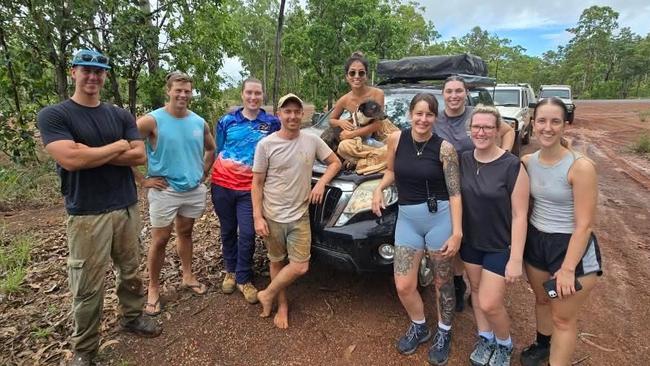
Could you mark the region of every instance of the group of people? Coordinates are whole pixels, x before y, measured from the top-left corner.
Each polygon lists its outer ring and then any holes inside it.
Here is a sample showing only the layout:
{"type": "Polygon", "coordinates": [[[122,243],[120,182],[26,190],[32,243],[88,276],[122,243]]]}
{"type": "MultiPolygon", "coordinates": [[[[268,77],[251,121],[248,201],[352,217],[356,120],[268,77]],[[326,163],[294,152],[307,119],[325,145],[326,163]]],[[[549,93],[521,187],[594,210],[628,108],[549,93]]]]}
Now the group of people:
{"type": "MultiPolygon", "coordinates": [[[[216,123],[214,136],[205,120],[189,109],[193,80],[183,72],[171,72],[166,79],[167,104],[135,120],[128,112],[99,100],[109,66],[107,57],[93,50],[80,50],[72,59],[71,76],[76,85],[72,98],[41,110],[37,121],[46,150],[56,161],[67,212],[68,264],[74,320],[72,365],[91,365],[98,348],[106,266],[111,258],[117,271],[117,292],[124,331],[156,338],[163,330],[153,318],[161,312],[160,274],[168,241],[175,228],[177,252],[181,260],[182,288],[200,296],[209,290],[192,272],[194,221],[204,213],[209,179],[212,202],[220,224],[225,273],[220,287],[223,293],[241,292],[248,303],[262,303],[262,318],[276,310],[274,325],[282,329],[289,327],[287,287],[309,269],[311,238],[308,205],[322,201],[325,187],[343,166],[338,156],[319,137],[301,132],[304,102],[291,93],[279,99],[277,117],[262,110],[263,83],[251,77],[242,84],[242,106],[226,114],[216,123]],[[138,276],[140,228],[136,182],[147,191],[152,237],[147,259],[149,282],[147,295],[138,276]],[[271,283],[260,292],[253,284],[252,265],[256,234],[263,238],[270,263],[271,283]],[[317,158],[328,166],[316,185],[311,186],[312,165],[317,158]],[[136,168],[146,164],[146,175],[136,168]]],[[[465,272],[469,280],[478,335],[470,360],[473,365],[508,365],[513,352],[509,317],[504,304],[506,285],[520,279],[524,267],[536,296],[537,340],[522,352],[522,364],[535,365],[548,359],[551,365],[568,365],[575,346],[577,313],[602,272],[598,245],[592,230],[597,198],[596,175],[592,161],[568,147],[563,137],[567,112],[562,101],[552,98],[541,101],[535,110],[533,126],[542,149],[520,160],[508,152],[514,141],[514,131],[502,121],[497,109],[484,106],[466,107],[467,88],[461,77],[451,77],[443,83],[444,112],[438,115],[438,102],[433,94],[417,93],[409,107],[410,129],[383,134],[384,146],[372,148],[345,141],[382,132],[381,123],[359,128],[339,118],[345,109],[353,113],[369,99],[384,107],[383,91],[367,85],[368,62],[357,52],[345,63],[345,74],[351,90],[336,103],[330,123],[342,129],[338,152],[357,166],[374,166],[383,157],[385,173],[373,196],[372,210],[380,216],[384,207],[382,190],[393,183],[397,186],[399,211],[395,234],[394,277],[398,295],[411,321],[406,334],[397,341],[398,352],[408,355],[434,336],[428,359],[433,364],[446,364],[450,350],[454,311],[462,311],[465,272]],[[434,333],[427,326],[422,298],[417,290],[418,265],[424,256],[434,273],[438,326],[434,333]],[[546,282],[552,278],[557,299],[549,300],[546,282]]]]}
{"type": "Polygon", "coordinates": [[[160,273],[164,262],[166,245],[175,229],[177,251],[181,261],[181,288],[197,295],[205,295],[209,287],[199,281],[192,270],[193,245],[192,233],[195,220],[204,214],[208,189],[204,182],[209,178],[211,182],[211,196],[220,224],[225,272],[221,286],[226,295],[238,289],[249,303],[262,302],[262,317],[268,317],[277,303],[274,324],[279,328],[288,328],[288,302],[285,289],[308,270],[311,240],[308,205],[322,201],[325,187],[341,168],[337,155],[318,137],[300,132],[303,115],[303,101],[293,93],[280,98],[278,116],[268,114],[261,108],[263,100],[262,83],[253,77],[243,81],[241,97],[243,105],[222,117],[216,124],[214,138],[206,121],[188,108],[192,94],[192,79],[183,72],[171,72],[166,79],[167,104],[135,120],[126,110],[100,101],[100,94],[110,66],[106,56],[91,50],[80,50],[72,59],[71,75],[76,89],[69,100],[40,110],[37,122],[46,151],[56,160],[67,213],[68,269],[73,301],[74,331],[71,339],[74,352],[70,365],[91,365],[99,347],[99,328],[103,304],[105,272],[111,258],[117,271],[117,295],[120,306],[122,330],[148,337],[157,337],[163,330],[153,317],[161,313],[160,273]],[[147,191],[152,239],[147,259],[149,278],[147,296],[137,272],[140,261],[140,216],[138,207],[136,182],[147,191]],[[264,239],[270,262],[271,283],[261,292],[254,286],[252,266],[256,233],[264,239]],[[311,173],[315,158],[329,165],[317,185],[311,188],[311,173]],[[146,175],[136,168],[146,164],[146,175]]]}

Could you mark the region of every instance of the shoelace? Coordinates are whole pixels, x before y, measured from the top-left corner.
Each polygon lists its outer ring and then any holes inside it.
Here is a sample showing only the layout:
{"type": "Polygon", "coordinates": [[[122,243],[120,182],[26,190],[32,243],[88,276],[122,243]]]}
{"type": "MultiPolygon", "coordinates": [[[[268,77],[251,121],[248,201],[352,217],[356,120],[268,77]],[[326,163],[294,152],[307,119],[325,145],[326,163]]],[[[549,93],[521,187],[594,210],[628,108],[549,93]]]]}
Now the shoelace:
{"type": "Polygon", "coordinates": [[[417,335],[417,329],[415,324],[411,324],[408,329],[406,335],[409,342],[413,340],[417,335]]]}
{"type": "Polygon", "coordinates": [[[445,339],[444,341],[445,335],[440,331],[437,332],[434,342],[435,341],[434,345],[438,351],[443,349],[445,344],[445,339]]]}

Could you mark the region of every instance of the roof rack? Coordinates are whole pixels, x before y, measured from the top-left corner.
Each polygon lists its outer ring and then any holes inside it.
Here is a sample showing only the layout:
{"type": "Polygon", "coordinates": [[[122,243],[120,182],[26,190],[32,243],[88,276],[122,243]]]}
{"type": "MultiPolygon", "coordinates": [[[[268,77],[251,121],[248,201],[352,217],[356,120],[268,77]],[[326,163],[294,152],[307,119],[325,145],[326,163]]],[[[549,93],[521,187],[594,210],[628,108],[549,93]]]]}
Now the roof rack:
{"type": "Polygon", "coordinates": [[[492,87],[496,85],[496,79],[489,77],[473,75],[453,73],[452,74],[448,74],[444,77],[436,78],[434,79],[425,77],[415,78],[411,78],[399,77],[386,79],[379,82],[378,85],[385,85],[392,84],[405,83],[409,84],[430,81],[438,81],[440,82],[448,77],[453,75],[462,77],[467,87],[492,87]]]}

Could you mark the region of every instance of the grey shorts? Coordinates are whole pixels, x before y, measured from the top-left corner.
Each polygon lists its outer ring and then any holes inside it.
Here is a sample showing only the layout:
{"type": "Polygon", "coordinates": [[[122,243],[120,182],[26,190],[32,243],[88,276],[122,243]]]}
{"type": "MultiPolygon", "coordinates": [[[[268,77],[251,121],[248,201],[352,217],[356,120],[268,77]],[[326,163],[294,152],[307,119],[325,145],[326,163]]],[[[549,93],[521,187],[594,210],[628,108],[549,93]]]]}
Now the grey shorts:
{"type": "Polygon", "coordinates": [[[199,184],[195,189],[184,192],[177,192],[170,188],[163,190],[149,189],[148,195],[150,219],[152,227],[157,228],[167,227],[171,224],[177,215],[188,218],[196,219],[202,216],[205,210],[207,189],[204,184],[199,184]]]}
{"type": "Polygon", "coordinates": [[[429,212],[427,203],[416,204],[412,205],[399,205],[398,217],[395,230],[395,246],[402,246],[417,250],[423,250],[436,251],[440,250],[452,233],[451,218],[449,206],[449,201],[437,200],[438,211],[434,213],[429,212]]]}

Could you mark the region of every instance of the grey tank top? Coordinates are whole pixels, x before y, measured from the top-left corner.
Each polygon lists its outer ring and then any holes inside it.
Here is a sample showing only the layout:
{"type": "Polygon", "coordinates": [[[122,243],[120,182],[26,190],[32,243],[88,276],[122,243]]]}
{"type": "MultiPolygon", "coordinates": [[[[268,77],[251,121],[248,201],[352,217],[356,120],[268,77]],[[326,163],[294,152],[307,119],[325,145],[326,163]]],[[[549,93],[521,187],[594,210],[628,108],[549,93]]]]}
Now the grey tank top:
{"type": "Polygon", "coordinates": [[[539,231],[547,233],[558,233],[573,234],[575,227],[573,191],[568,179],[568,171],[576,160],[583,157],[572,152],[568,153],[558,162],[549,166],[539,162],[539,150],[528,159],[527,170],[530,180],[530,193],[534,200],[530,221],[539,231]]]}

